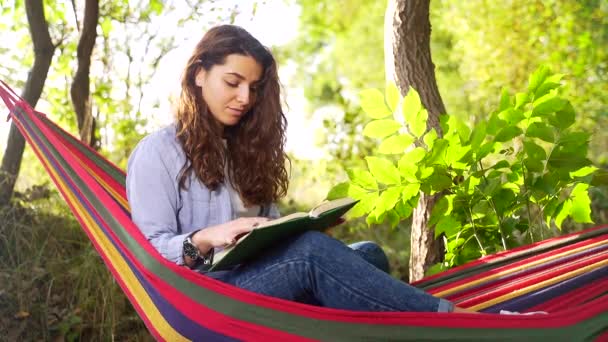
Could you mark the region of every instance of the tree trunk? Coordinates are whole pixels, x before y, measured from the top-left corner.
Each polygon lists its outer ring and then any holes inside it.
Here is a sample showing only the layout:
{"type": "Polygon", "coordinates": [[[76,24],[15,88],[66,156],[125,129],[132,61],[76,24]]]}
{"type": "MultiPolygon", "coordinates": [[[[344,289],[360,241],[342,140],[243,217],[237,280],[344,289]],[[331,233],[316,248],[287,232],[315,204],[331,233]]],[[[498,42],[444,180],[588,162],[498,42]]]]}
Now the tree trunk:
{"type": "MultiPolygon", "coordinates": [[[[431,26],[429,16],[430,0],[389,0],[385,17],[385,60],[387,80],[394,80],[400,90],[401,94],[405,95],[411,86],[419,92],[422,102],[429,112],[427,128],[434,128],[441,137],[442,133],[439,123],[439,117],[446,112],[445,108],[438,89],[434,72],[434,65],[431,58],[430,43],[431,26]]],[[[434,238],[434,231],[428,224],[431,212],[436,199],[432,196],[422,194],[418,204],[413,213],[411,235],[410,281],[415,281],[421,279],[428,268],[443,259],[443,247],[441,241],[434,238]]]]}
{"type": "MultiPolygon", "coordinates": [[[[32,39],[35,56],[34,63],[29,72],[27,80],[21,96],[34,108],[41,95],[47,76],[55,49],[48,30],[48,25],[45,18],[43,0],[26,0],[25,3],[30,32],[32,39]]],[[[15,125],[11,123],[7,145],[0,168],[0,205],[7,205],[13,193],[15,184],[19,171],[25,145],[25,140],[15,125]]]]}
{"type": "Polygon", "coordinates": [[[77,50],[78,67],[70,90],[72,101],[77,117],[77,122],[81,140],[91,146],[95,146],[95,120],[92,114],[90,92],[90,73],[91,57],[95,44],[97,36],[97,27],[99,16],[99,0],[86,0],[84,17],[82,30],[77,50]]]}

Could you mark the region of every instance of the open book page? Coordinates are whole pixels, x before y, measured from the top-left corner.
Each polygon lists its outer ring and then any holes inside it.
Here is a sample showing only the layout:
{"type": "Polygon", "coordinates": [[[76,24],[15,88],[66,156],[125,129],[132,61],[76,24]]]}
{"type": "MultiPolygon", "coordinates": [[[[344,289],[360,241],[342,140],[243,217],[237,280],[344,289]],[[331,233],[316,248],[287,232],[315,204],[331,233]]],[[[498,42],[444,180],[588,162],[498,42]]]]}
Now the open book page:
{"type": "Polygon", "coordinates": [[[273,220],[265,222],[242,237],[233,245],[227,247],[223,250],[216,253],[211,270],[216,270],[223,269],[241,263],[270,248],[274,245],[282,243],[286,239],[297,234],[312,230],[323,231],[334,224],[337,220],[353,206],[358,202],[347,198],[326,202],[316,207],[309,213],[298,212],[273,220]]]}
{"type": "Polygon", "coordinates": [[[350,198],[346,197],[345,198],[335,199],[337,200],[326,201],[322,203],[311,209],[308,215],[314,218],[319,217],[323,213],[335,208],[341,207],[345,205],[350,204],[357,201],[350,198]]]}
{"type": "Polygon", "coordinates": [[[255,228],[258,229],[263,228],[269,226],[273,226],[279,224],[298,218],[307,216],[309,214],[302,212],[298,212],[283,216],[276,219],[267,221],[262,223],[257,227],[255,228]]]}

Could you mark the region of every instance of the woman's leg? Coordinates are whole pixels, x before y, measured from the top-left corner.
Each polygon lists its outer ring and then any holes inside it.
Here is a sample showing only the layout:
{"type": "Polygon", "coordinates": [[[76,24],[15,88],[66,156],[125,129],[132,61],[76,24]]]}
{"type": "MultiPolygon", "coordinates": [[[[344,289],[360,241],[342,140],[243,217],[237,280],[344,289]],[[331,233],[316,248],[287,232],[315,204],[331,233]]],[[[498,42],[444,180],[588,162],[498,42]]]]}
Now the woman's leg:
{"type": "Polygon", "coordinates": [[[256,292],[289,300],[341,309],[364,311],[406,311],[449,312],[453,310],[453,305],[449,302],[432,296],[394,278],[366,261],[346,245],[322,233],[316,232],[308,232],[287,241],[249,263],[241,266],[232,271],[208,275],[236,286],[256,292]]]}
{"type": "Polygon", "coordinates": [[[375,266],[386,273],[390,273],[389,261],[384,251],[379,245],[374,242],[370,241],[363,241],[348,245],[348,247],[355,251],[355,253],[361,257],[369,263],[375,266]]]}

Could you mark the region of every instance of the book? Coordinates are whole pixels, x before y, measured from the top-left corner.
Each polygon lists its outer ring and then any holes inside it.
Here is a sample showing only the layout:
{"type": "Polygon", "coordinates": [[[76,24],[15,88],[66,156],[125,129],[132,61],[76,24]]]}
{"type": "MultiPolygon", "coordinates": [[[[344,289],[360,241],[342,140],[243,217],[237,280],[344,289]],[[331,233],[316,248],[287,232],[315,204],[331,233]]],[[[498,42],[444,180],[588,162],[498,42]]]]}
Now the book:
{"type": "Polygon", "coordinates": [[[348,198],[341,198],[330,201],[326,201],[314,207],[308,212],[300,212],[294,213],[272,220],[266,221],[258,226],[250,232],[238,239],[236,243],[227,247],[220,251],[215,253],[210,271],[216,271],[226,269],[230,267],[247,261],[253,258],[257,255],[290,237],[309,230],[323,231],[336,224],[340,218],[359,201],[348,198]]]}

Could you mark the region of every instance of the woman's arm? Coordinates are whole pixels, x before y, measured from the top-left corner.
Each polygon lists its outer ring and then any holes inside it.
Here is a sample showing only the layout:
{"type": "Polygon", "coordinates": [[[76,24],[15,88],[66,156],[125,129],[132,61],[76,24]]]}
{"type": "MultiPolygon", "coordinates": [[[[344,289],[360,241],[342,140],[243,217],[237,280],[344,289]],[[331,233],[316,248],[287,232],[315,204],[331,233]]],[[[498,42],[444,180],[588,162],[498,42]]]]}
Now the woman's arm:
{"type": "Polygon", "coordinates": [[[177,213],[179,209],[179,198],[176,182],[176,173],[171,165],[177,161],[175,156],[161,149],[159,140],[148,137],[141,141],[131,155],[128,162],[126,184],[127,195],[131,210],[132,220],[156,249],[167,259],[179,264],[183,264],[182,254],[183,250],[183,241],[189,233],[182,234],[178,229],[177,213]]]}
{"type": "MultiPolygon", "coordinates": [[[[171,151],[159,145],[157,140],[145,139],[136,148],[129,159],[126,186],[132,219],[150,242],[164,257],[178,264],[192,266],[195,261],[183,256],[183,242],[192,232],[181,233],[178,228],[179,192],[177,181],[178,169],[174,166],[180,163],[171,151]]],[[[211,248],[222,247],[233,244],[239,235],[249,232],[258,224],[269,219],[262,217],[250,217],[234,220],[226,223],[208,227],[202,227],[192,235],[192,241],[199,250],[201,255],[206,254],[211,248]]]]}

